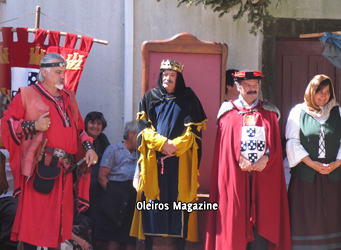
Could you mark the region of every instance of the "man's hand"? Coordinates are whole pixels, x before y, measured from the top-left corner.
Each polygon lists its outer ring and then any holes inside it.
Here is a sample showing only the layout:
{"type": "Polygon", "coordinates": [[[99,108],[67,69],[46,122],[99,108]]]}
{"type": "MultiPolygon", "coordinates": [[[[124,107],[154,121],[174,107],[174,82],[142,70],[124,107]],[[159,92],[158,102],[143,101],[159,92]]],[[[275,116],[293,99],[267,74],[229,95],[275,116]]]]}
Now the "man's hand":
{"type": "Polygon", "coordinates": [[[76,241],[81,248],[83,250],[89,250],[90,248],[90,244],[88,242],[74,234],[73,232],[72,235],[72,240],[76,241]]]}
{"type": "Polygon", "coordinates": [[[50,118],[47,116],[49,116],[49,112],[47,112],[45,113],[38,118],[39,119],[35,121],[35,127],[36,131],[47,131],[50,125],[50,118]]]}
{"type": "Polygon", "coordinates": [[[242,155],[240,155],[240,158],[239,165],[242,171],[249,171],[247,172],[253,171],[253,166],[250,161],[249,161],[242,155]]]}
{"type": "Polygon", "coordinates": [[[87,167],[89,167],[94,164],[96,164],[98,160],[98,156],[94,150],[92,149],[88,149],[90,150],[87,150],[85,155],[87,167]]]}
{"type": "Polygon", "coordinates": [[[177,149],[177,147],[172,141],[168,139],[164,144],[161,150],[162,153],[166,155],[173,155],[177,149]]]}
{"type": "Polygon", "coordinates": [[[264,155],[256,161],[253,165],[253,170],[255,171],[262,172],[265,167],[266,167],[268,160],[268,158],[264,155]]]}

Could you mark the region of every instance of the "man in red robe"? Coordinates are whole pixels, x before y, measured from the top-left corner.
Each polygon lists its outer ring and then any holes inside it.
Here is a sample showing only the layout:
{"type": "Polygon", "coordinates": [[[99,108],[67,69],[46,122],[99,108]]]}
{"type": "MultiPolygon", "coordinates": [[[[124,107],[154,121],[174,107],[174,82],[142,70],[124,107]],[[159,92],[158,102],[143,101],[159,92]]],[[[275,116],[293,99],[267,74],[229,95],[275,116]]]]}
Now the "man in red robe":
{"type": "MultiPolygon", "coordinates": [[[[16,95],[1,120],[1,134],[4,145],[10,151],[10,165],[15,180],[14,195],[20,194],[17,212],[10,240],[23,242],[24,250],[36,249],[36,246],[43,246],[51,248],[59,248],[61,243],[66,239],[70,239],[73,220],[73,174],[64,175],[71,165],[73,155],[82,150],[77,146],[82,144],[85,152],[86,163],[88,167],[97,162],[98,158],[92,146],[92,138],[85,133],[83,120],[80,114],[74,93],[64,88],[63,84],[66,70],[66,62],[60,54],[51,53],[44,56],[41,62],[41,67],[38,77],[39,83],[21,88],[16,95]]],[[[77,192],[78,210],[86,210],[89,204],[89,185],[82,176],[78,181],[83,184],[77,192]]]]}
{"type": "Polygon", "coordinates": [[[218,202],[220,208],[216,211],[209,211],[208,215],[206,237],[206,250],[218,249],[237,250],[264,250],[282,250],[291,249],[289,214],[284,173],[281,142],[278,123],[279,113],[278,109],[267,101],[258,100],[259,81],[263,76],[261,72],[245,70],[234,73],[234,77],[240,94],[238,99],[223,103],[218,114],[218,125],[210,191],[210,202],[218,202]]]}

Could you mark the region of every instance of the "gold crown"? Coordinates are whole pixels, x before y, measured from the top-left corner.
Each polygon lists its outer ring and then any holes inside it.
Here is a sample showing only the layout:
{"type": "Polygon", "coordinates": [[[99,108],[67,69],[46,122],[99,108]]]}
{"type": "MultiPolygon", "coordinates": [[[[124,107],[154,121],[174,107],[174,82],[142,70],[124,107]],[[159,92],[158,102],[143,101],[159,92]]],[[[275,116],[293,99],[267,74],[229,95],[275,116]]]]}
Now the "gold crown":
{"type": "Polygon", "coordinates": [[[46,50],[40,49],[39,45],[34,48],[30,48],[30,59],[29,64],[40,65],[40,61],[41,61],[45,54],[46,50]],[[39,53],[40,51],[40,55],[39,53]]]}
{"type": "Polygon", "coordinates": [[[74,70],[79,70],[81,69],[80,66],[83,60],[84,56],[85,55],[78,55],[80,54],[75,52],[74,54],[68,54],[68,56],[67,60],[66,60],[68,64],[67,65],[67,69],[74,70]],[[78,60],[77,58],[78,56],[78,60]]]}
{"type": "Polygon", "coordinates": [[[172,70],[176,71],[180,73],[182,73],[184,67],[185,66],[175,61],[167,59],[166,62],[164,59],[161,64],[160,69],[168,70],[172,70]]]}
{"type": "Polygon", "coordinates": [[[0,64],[7,64],[11,63],[9,61],[9,55],[8,48],[4,47],[4,49],[2,45],[0,47],[0,64]]]}

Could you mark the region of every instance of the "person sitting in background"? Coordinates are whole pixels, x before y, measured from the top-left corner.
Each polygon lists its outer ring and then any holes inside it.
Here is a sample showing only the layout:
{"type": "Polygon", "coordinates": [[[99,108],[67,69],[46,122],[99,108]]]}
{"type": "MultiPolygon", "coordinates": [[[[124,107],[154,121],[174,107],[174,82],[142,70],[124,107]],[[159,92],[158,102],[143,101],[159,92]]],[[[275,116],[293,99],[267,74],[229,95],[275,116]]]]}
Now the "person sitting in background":
{"type": "MultiPolygon", "coordinates": [[[[90,205],[88,210],[77,215],[77,210],[75,210],[75,215],[73,231],[76,232],[72,234],[72,240],[76,241],[79,246],[86,249],[87,243],[84,239],[88,239],[90,233],[91,242],[94,249],[100,249],[104,248],[105,242],[95,242],[93,235],[93,230],[95,225],[97,221],[97,213],[99,201],[99,197],[101,189],[101,187],[98,181],[98,173],[101,160],[104,152],[107,147],[110,143],[107,137],[103,132],[107,126],[107,122],[102,113],[100,112],[94,111],[87,114],[84,121],[85,125],[85,130],[89,136],[93,137],[93,144],[95,151],[98,155],[98,159],[97,163],[91,166],[91,179],[89,195],[90,197],[90,205]],[[83,233],[85,235],[80,235],[79,233],[83,233]],[[81,228],[82,226],[87,228],[81,228]]],[[[75,245],[75,242],[71,243],[75,245]]]]}
{"type": "Polygon", "coordinates": [[[9,152],[5,149],[0,149],[0,170],[5,170],[0,172],[0,175],[4,175],[7,180],[7,190],[0,191],[0,250],[17,250],[17,242],[10,241],[10,237],[13,223],[15,218],[18,202],[18,198],[13,198],[14,185],[14,181],[12,173],[8,162],[9,160],[9,152]]]}
{"type": "Polygon", "coordinates": [[[96,239],[104,240],[108,240],[108,250],[118,250],[121,243],[125,243],[127,249],[131,250],[135,248],[137,238],[129,236],[130,229],[135,207],[136,197],[136,191],[132,184],[137,160],[136,155],[136,141],[137,121],[126,122],[123,139],[124,137],[124,141],[117,144],[108,146],[103,155],[100,165],[98,177],[99,182],[104,191],[101,195],[99,213],[100,213],[99,220],[95,228],[95,235],[96,239]]]}
{"type": "Polygon", "coordinates": [[[85,118],[85,129],[88,135],[93,138],[93,144],[95,151],[98,155],[98,159],[97,163],[91,166],[91,176],[90,193],[89,191],[90,197],[90,204],[89,209],[84,213],[87,215],[96,223],[96,218],[99,199],[99,195],[101,190],[101,187],[98,181],[98,173],[101,160],[104,152],[107,147],[110,143],[107,137],[103,132],[107,126],[107,122],[102,113],[100,112],[94,111],[87,114],[85,118]]]}
{"type": "Polygon", "coordinates": [[[225,101],[234,100],[236,100],[237,99],[239,95],[239,91],[235,83],[234,78],[232,74],[233,74],[239,71],[240,70],[232,69],[228,69],[230,70],[226,70],[226,88],[225,101]]]}

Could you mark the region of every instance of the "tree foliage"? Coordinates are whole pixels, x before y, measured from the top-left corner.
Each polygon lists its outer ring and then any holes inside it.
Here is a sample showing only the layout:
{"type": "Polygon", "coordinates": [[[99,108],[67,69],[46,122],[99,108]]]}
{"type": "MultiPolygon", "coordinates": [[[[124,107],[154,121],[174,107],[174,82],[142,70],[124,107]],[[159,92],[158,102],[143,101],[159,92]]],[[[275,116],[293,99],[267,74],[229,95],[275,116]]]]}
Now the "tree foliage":
{"type": "MultiPolygon", "coordinates": [[[[218,12],[220,18],[225,14],[229,13],[231,9],[235,6],[239,6],[239,10],[237,14],[233,15],[234,22],[235,21],[240,18],[247,12],[248,21],[247,22],[252,24],[250,31],[255,36],[259,31],[262,32],[262,24],[266,22],[270,22],[273,18],[269,13],[267,9],[271,2],[270,0],[178,0],[178,8],[181,4],[185,4],[189,7],[194,4],[197,5],[202,3],[205,9],[210,5],[214,12],[218,12]]],[[[281,1],[282,0],[277,0],[276,8],[281,1]]],[[[156,0],[159,2],[160,0],[156,0]]]]}

